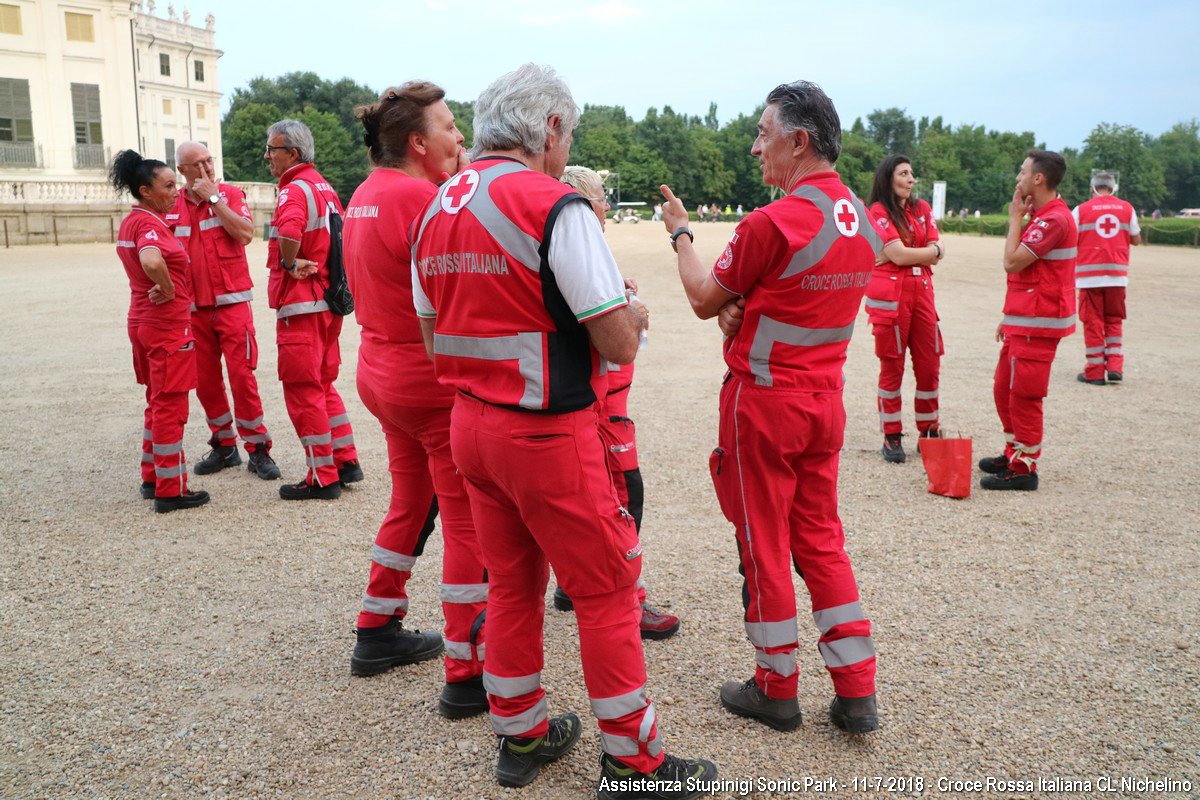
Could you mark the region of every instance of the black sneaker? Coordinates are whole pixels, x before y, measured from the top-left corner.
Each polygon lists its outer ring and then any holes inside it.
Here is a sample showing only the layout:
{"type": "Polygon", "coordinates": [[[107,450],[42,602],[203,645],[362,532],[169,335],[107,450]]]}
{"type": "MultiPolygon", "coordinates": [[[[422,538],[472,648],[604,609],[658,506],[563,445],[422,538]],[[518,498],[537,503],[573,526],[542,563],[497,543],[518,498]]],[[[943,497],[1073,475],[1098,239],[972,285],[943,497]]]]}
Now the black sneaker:
{"type": "Polygon", "coordinates": [[[689,800],[709,793],[702,784],[715,780],[717,776],[717,768],[712,762],[704,759],[683,759],[667,754],[659,767],[649,774],[641,773],[622,764],[607,754],[602,754],[600,758],[601,772],[597,794],[599,800],[689,800]]]}
{"type": "Polygon", "coordinates": [[[1081,372],[1077,374],[1077,381],[1087,384],[1101,386],[1106,385],[1107,381],[1103,376],[1096,379],[1088,379],[1085,372],[1081,372]]]}
{"type": "Polygon", "coordinates": [[[402,622],[393,616],[385,625],[372,628],[356,628],[357,640],[351,660],[351,674],[359,676],[367,676],[381,673],[399,665],[416,663],[434,658],[443,653],[444,645],[441,634],[404,630],[402,622]]]}
{"type": "Polygon", "coordinates": [[[854,734],[867,733],[878,729],[879,721],[876,703],[876,697],[874,693],[866,697],[856,698],[846,698],[839,695],[834,698],[829,709],[829,716],[832,723],[843,731],[854,734]]]}
{"type": "Polygon", "coordinates": [[[1113,383],[1121,382],[1123,379],[1123,373],[1119,371],[1107,371],[1107,378],[1108,382],[1113,383]]]}
{"type": "Polygon", "coordinates": [[[802,724],[802,715],[796,698],[770,698],[758,687],[755,679],[751,678],[745,682],[729,681],[723,684],[720,690],[721,705],[734,714],[759,720],[773,729],[784,731],[793,731],[802,724]]]}
{"type": "Polygon", "coordinates": [[[557,610],[565,612],[573,611],[574,607],[573,602],[570,598],[560,586],[556,586],[553,597],[553,605],[557,610]]]}
{"type": "Polygon", "coordinates": [[[439,698],[438,708],[441,715],[449,719],[463,719],[487,712],[490,707],[481,677],[476,677],[460,682],[449,682],[444,685],[439,698]]]}
{"type": "Polygon", "coordinates": [[[149,500],[154,499],[155,495],[156,483],[153,481],[142,481],[140,488],[140,495],[142,499],[149,500]]]}
{"type": "Polygon", "coordinates": [[[247,470],[264,480],[273,480],[281,478],[281,470],[266,450],[256,450],[248,455],[247,470]]]}
{"type": "Polygon", "coordinates": [[[342,491],[341,483],[333,483],[326,486],[320,486],[302,481],[298,483],[281,486],[278,491],[282,500],[335,499],[340,498],[342,491]]]}
{"type": "Polygon", "coordinates": [[[548,731],[544,736],[535,738],[500,737],[496,776],[500,785],[513,788],[526,786],[537,777],[542,766],[558,759],[570,751],[580,737],[582,723],[574,713],[567,713],[550,718],[548,731]]]}
{"type": "Polygon", "coordinates": [[[216,445],[198,462],[194,466],[193,470],[194,474],[201,475],[217,473],[225,468],[239,466],[242,462],[236,445],[226,446],[216,445]]]}
{"type": "Polygon", "coordinates": [[[1004,454],[999,456],[987,457],[982,459],[978,462],[978,466],[981,471],[993,475],[1002,473],[1008,470],[1009,464],[1007,457],[1004,454]]]}
{"type": "Polygon", "coordinates": [[[154,510],[158,513],[167,513],[175,510],[199,507],[209,502],[210,498],[209,493],[205,491],[187,491],[178,496],[170,497],[154,497],[154,510]]]}
{"type": "Polygon", "coordinates": [[[904,463],[906,460],[906,454],[902,446],[901,439],[901,434],[886,434],[883,447],[881,451],[885,460],[890,463],[904,463]]]}
{"type": "Polygon", "coordinates": [[[1039,481],[1037,472],[1025,473],[1018,473],[1011,470],[1006,470],[998,474],[983,477],[980,482],[981,488],[991,490],[1011,490],[1032,491],[1037,490],[1039,481]]]}
{"type": "Polygon", "coordinates": [[[362,481],[365,477],[359,461],[350,461],[345,463],[338,467],[339,482],[344,486],[348,484],[362,481]]]}
{"type": "Polygon", "coordinates": [[[920,438],[941,438],[940,433],[940,429],[936,428],[930,428],[920,433],[920,438]]]}

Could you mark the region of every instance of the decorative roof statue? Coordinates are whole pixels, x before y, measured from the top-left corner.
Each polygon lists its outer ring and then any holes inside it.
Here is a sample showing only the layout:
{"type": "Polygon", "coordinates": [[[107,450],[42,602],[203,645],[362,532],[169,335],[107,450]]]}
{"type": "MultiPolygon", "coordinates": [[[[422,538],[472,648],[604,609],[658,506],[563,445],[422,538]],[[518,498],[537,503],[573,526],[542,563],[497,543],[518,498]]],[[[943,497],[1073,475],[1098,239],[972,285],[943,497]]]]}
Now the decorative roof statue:
{"type": "Polygon", "coordinates": [[[190,20],[190,14],[186,7],[185,7],[182,13],[182,20],[185,25],[188,25],[190,20]]]}
{"type": "Polygon", "coordinates": [[[205,21],[206,23],[206,28],[209,30],[213,30],[215,26],[215,16],[210,12],[206,17],[205,21]]]}
{"type": "Polygon", "coordinates": [[[174,4],[169,4],[167,8],[168,18],[172,21],[177,21],[177,16],[175,10],[174,4]]]}

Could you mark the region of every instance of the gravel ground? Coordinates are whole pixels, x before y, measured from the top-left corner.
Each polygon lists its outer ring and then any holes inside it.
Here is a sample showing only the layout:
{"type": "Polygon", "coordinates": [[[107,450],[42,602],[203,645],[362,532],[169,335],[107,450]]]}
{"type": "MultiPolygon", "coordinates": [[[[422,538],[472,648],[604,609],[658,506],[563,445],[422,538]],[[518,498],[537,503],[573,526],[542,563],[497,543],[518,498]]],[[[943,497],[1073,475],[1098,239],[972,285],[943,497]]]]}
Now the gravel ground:
{"type": "MultiPolygon", "coordinates": [[[[1190,780],[1181,797],[1200,792],[1200,656],[1195,459],[1200,360],[1194,335],[1200,298],[1200,252],[1179,248],[1137,248],[1125,341],[1129,360],[1126,384],[1097,389],[1074,382],[1084,348],[1079,334],[1062,344],[1048,401],[1042,489],[1033,494],[981,494],[959,502],[927,494],[919,458],[897,466],[881,462],[874,404],[875,358],[863,318],[846,367],[848,422],[841,474],[842,512],[865,606],[875,625],[883,728],[855,740],[834,729],[823,714],[832,691],[812,639],[801,648],[800,701],[806,725],[788,735],[724,713],[716,699],[719,683],[751,673],[751,649],[743,634],[734,542],[712,495],[706,460],[716,435],[720,334],[688,312],[660,225],[610,225],[609,239],[626,273],[637,277],[655,321],[631,397],[647,487],[646,574],[653,600],[684,618],[680,635],[645,647],[652,690],[670,751],[715,759],[723,778],[749,781],[752,796],[1050,796],[1036,785],[973,791],[937,779],[1031,781],[1050,778],[1115,779],[1113,797],[1163,796],[1155,790],[1121,789],[1120,778],[1190,780]],[[854,776],[880,776],[904,783],[855,789],[854,776]],[[759,791],[758,779],[795,781],[799,786],[759,791]],[[834,778],[837,785],[803,786],[805,777],[834,778]]],[[[485,718],[449,723],[435,713],[441,666],[433,661],[370,679],[350,678],[348,663],[370,545],[388,498],[384,438],[353,390],[357,327],[343,334],[343,388],[368,477],[336,502],[284,504],[275,489],[240,469],[193,480],[215,498],[206,508],[159,516],[137,497],[142,398],[133,378],[124,326],[128,289],[110,244],[0,250],[6,300],[0,322],[4,384],[0,446],[0,797],[257,798],[577,798],[589,796],[597,774],[598,735],[590,722],[580,747],[526,790],[503,790],[493,781],[494,742],[485,718]]],[[[975,438],[975,458],[997,452],[1002,441],[990,394],[1003,283],[997,238],[948,237],[949,255],[937,279],[947,352],[942,381],[943,428],[975,438]]],[[[554,710],[587,713],[573,617],[550,610],[547,616],[545,682],[554,710]]],[[[257,297],[263,398],[285,479],[298,479],[303,461],[275,379],[275,348],[263,277],[257,297]]],[[[438,542],[432,542],[411,583],[413,625],[438,630],[438,542]]],[[[715,260],[733,226],[716,222],[696,229],[702,257],[715,260]]],[[[194,399],[186,449],[193,463],[204,451],[203,413],[194,399]]],[[[905,423],[911,427],[911,374],[905,380],[905,423]]],[[[262,242],[251,247],[251,264],[265,262],[262,242]]]]}

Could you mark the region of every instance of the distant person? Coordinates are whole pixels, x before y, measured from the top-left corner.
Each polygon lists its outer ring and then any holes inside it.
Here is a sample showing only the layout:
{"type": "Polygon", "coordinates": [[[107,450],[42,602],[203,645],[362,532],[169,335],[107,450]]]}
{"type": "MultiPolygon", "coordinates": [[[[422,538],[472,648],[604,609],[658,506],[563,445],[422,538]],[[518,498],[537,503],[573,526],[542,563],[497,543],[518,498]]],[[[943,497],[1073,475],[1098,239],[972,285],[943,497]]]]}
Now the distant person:
{"type": "Polygon", "coordinates": [[[710,205],[709,212],[711,221],[716,222],[722,221],[722,213],[720,207],[714,203],[710,205]]]}
{"type": "Polygon", "coordinates": [[[661,221],[662,217],[662,203],[656,203],[653,207],[652,221],[661,221]]]}
{"type": "Polygon", "coordinates": [[[723,214],[724,214],[724,217],[728,218],[733,216],[733,211],[730,205],[726,204],[723,214]]]}
{"type": "Polygon", "coordinates": [[[883,231],[884,249],[867,289],[865,304],[875,341],[875,352],[881,363],[876,397],[883,440],[882,455],[887,462],[902,463],[907,459],[902,443],[902,386],[906,353],[910,354],[916,383],[914,405],[915,422],[920,437],[939,438],[939,384],[940,362],[944,349],[934,297],[933,268],[945,255],[929,203],[912,196],[915,180],[910,160],[904,155],[896,154],[886,157],[878,166],[868,201],[870,211],[883,231]]]}
{"type": "Polygon", "coordinates": [[[833,725],[852,733],[866,733],[879,727],[875,693],[876,655],[838,516],[838,464],[846,420],[842,396],[847,349],[864,292],[882,242],[873,219],[834,170],[841,143],[841,124],[830,98],[814,83],[799,81],[778,86],[768,94],[751,153],[761,161],[763,182],[788,193],[745,218],[710,271],[700,263],[682,204],[665,185],[664,223],[677,250],[679,276],[694,313],[705,320],[731,305],[742,308],[738,326],[723,327],[728,374],[721,388],[718,445],[709,459],[720,509],[735,528],[747,635],[754,647],[755,674],[747,681],[727,681],[719,691],[725,709],[785,732],[802,724],[798,697],[798,615],[791,573],[794,565],[808,587],[820,651],[836,692],[828,713],[833,725]]]}
{"type": "Polygon", "coordinates": [[[278,489],[282,500],[335,499],[341,495],[343,485],[363,480],[346,407],[334,385],[341,361],[338,341],[344,318],[333,313],[322,296],[331,282],[327,262],[331,247],[329,211],[343,212],[336,191],[314,167],[314,145],[310,129],[298,120],[282,120],[270,126],[264,157],[280,186],[268,244],[268,299],[277,316],[278,371],[288,412],[305,452],[307,469],[304,480],[278,489]]]}
{"type": "Polygon", "coordinates": [[[996,331],[996,340],[1003,342],[994,379],[994,398],[1006,440],[1004,454],[980,460],[979,467],[989,474],[981,480],[981,488],[992,490],[1037,490],[1039,483],[1037,464],[1042,452],[1043,426],[1043,401],[1048,393],[1051,367],[1059,342],[1075,330],[1076,314],[1074,283],[1078,231],[1069,209],[1056,191],[1067,170],[1063,157],[1056,152],[1031,149],[1021,167],[1009,211],[1008,231],[1004,247],[1003,266],[1008,278],[1002,320],[996,331]],[[1025,214],[1031,218],[1022,226],[1025,214]]]}
{"type": "Polygon", "coordinates": [[[1152,220],[1161,220],[1163,216],[1161,210],[1156,208],[1152,213],[1152,220]]]}
{"type": "Polygon", "coordinates": [[[210,500],[208,492],[189,490],[183,436],[189,413],[188,392],[196,386],[195,342],[191,333],[191,291],[186,250],[176,238],[164,216],[174,209],[178,193],[174,172],[162,161],[146,159],[133,150],[123,150],[114,158],[109,176],[114,189],[128,191],[135,202],[130,213],[121,222],[115,248],[129,280],[131,295],[128,323],[136,381],[146,387],[141,463],[141,498],[154,500],[155,511],[161,513],[203,505],[210,500]]]}
{"type": "Polygon", "coordinates": [[[235,186],[217,181],[213,159],[206,145],[191,141],[180,144],[176,151],[177,170],[188,180],[186,189],[179,192],[177,203],[167,218],[190,257],[189,273],[194,293],[191,321],[195,339],[198,380],[196,391],[211,431],[210,450],[193,468],[197,475],[214,473],[242,463],[236,446],[239,433],[247,451],[249,472],[267,481],[280,478],[280,470],[270,455],[272,440],[264,421],[264,415],[255,374],[259,354],[251,306],[252,284],[245,247],[254,239],[254,223],[243,192],[235,186]],[[223,357],[233,398],[232,413],[222,372],[223,357]]]}
{"type": "Polygon", "coordinates": [[[1118,187],[1115,176],[1109,172],[1096,172],[1091,179],[1092,198],[1075,208],[1072,214],[1078,226],[1079,242],[1075,273],[1075,285],[1079,292],[1078,303],[1079,318],[1084,330],[1085,368],[1076,378],[1093,386],[1122,381],[1124,368],[1123,341],[1123,322],[1126,317],[1126,292],[1131,245],[1140,245],[1141,239],[1137,212],[1129,203],[1115,196],[1118,187]]]}
{"type": "Polygon", "coordinates": [[[698,222],[705,222],[707,218],[708,213],[707,208],[704,204],[700,204],[697,208],[697,212],[698,222]]]}
{"type": "MultiPolygon", "coordinates": [[[[640,536],[644,509],[644,484],[638,460],[635,423],[628,415],[628,402],[634,375],[635,364],[622,365],[609,363],[605,370],[606,389],[598,404],[600,436],[604,444],[608,476],[616,490],[621,506],[628,511],[640,536]]],[[[589,202],[601,225],[601,230],[605,230],[605,215],[608,205],[602,190],[603,180],[600,175],[587,167],[567,166],[561,179],[589,202]]],[[[639,625],[642,639],[661,640],[670,638],[679,630],[680,622],[677,616],[662,612],[649,604],[644,581],[639,577],[637,584],[641,614],[639,625]]],[[[562,587],[556,586],[553,602],[560,611],[572,611],[573,603],[562,587]]],[[[624,286],[636,295],[637,283],[626,278],[624,286]]]]}
{"type": "Polygon", "coordinates": [[[736,213],[737,221],[740,222],[744,216],[745,212],[742,204],[739,203],[736,209],[736,213]]]}
{"type": "Polygon", "coordinates": [[[981,215],[981,210],[978,209],[974,210],[973,215],[975,219],[980,219],[981,215]]]}

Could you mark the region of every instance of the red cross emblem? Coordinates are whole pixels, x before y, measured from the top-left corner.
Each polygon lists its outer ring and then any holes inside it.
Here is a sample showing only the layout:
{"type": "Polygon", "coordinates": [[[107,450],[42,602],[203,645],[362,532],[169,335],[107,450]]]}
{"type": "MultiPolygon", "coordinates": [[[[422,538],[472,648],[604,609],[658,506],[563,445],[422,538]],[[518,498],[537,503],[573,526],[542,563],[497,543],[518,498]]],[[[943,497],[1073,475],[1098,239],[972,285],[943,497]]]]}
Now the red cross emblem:
{"type": "Polygon", "coordinates": [[[1112,214],[1103,214],[1097,220],[1096,225],[1096,229],[1100,236],[1107,239],[1114,237],[1120,228],[1120,223],[1116,216],[1112,214]]]}
{"type": "Polygon", "coordinates": [[[834,215],[836,227],[840,234],[847,237],[852,237],[857,234],[859,227],[859,220],[858,215],[849,201],[845,199],[840,199],[834,205],[834,215]]]}
{"type": "Polygon", "coordinates": [[[451,214],[456,214],[462,209],[475,193],[479,182],[479,174],[473,170],[466,170],[452,178],[443,191],[440,202],[441,207],[444,212],[451,214]]]}

